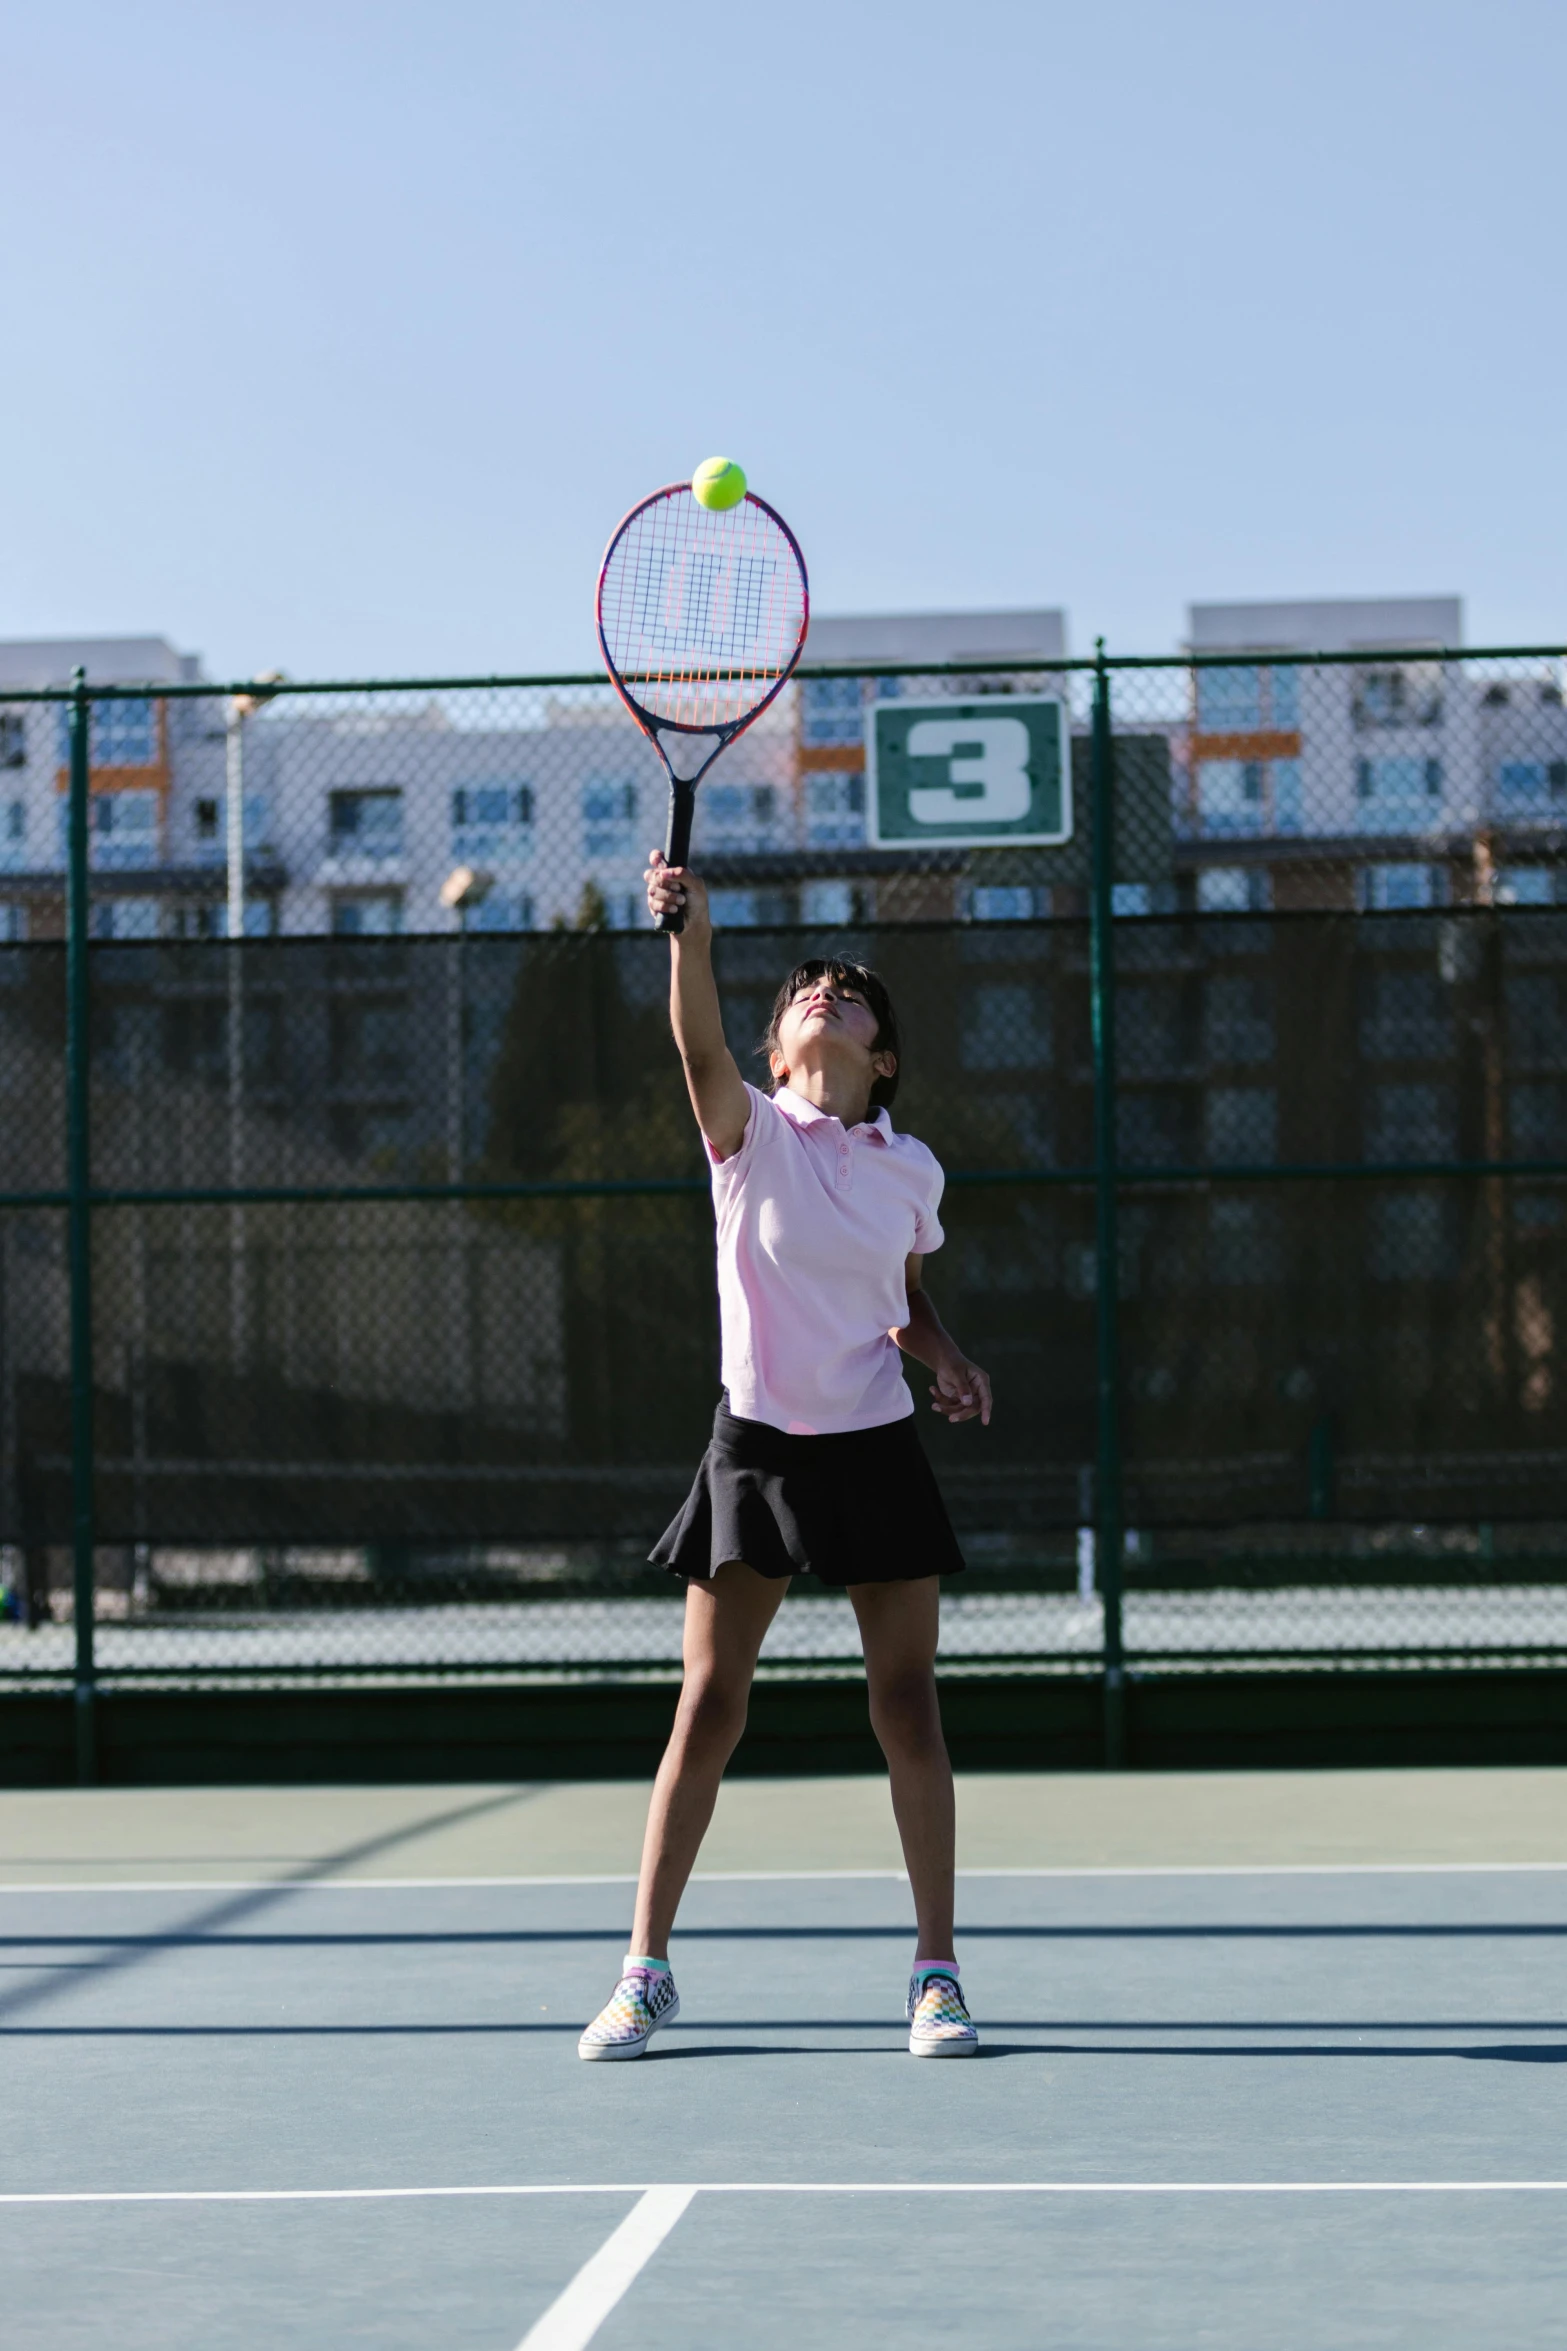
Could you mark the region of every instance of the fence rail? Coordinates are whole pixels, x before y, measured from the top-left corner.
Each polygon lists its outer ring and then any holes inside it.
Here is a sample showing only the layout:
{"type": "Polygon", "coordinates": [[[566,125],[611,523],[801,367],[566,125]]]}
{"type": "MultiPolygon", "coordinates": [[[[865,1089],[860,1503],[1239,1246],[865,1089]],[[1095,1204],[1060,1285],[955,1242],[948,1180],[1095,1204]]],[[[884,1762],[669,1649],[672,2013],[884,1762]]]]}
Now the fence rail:
{"type": "MultiPolygon", "coordinates": [[[[1561,648],[813,666],[702,790],[696,856],[713,881],[726,1018],[743,1063],[796,953],[836,946],[874,957],[896,990],[910,1039],[899,1112],[948,1166],[948,1245],[931,1276],[949,1319],[999,1379],[995,1428],[930,1433],[971,1566],[947,1602],[942,1666],[1100,1675],[1112,1754],[1126,1672],[1268,1664],[1531,1664],[1567,1654],[1567,1533],[1560,1421],[1567,1166],[1567,741],[1561,648]],[[978,732],[1062,705],[1064,829],[1049,841],[890,820],[869,750],[926,707],[978,732]]],[[[678,1657],[678,1602],[642,1560],[700,1450],[716,1362],[706,1187],[666,1041],[662,944],[638,929],[638,875],[662,798],[650,753],[595,677],[232,685],[86,681],[0,696],[0,1431],[0,1686],[74,1689],[85,1775],[99,1682],[670,1674],[678,1657]],[[459,868],[483,884],[452,914],[440,888],[459,868]]],[[[763,1662],[778,1673],[841,1672],[855,1653],[844,1605],[815,1595],[781,1615],[763,1662]]],[[[958,762],[937,799],[952,819],[977,793],[958,762]]]]}

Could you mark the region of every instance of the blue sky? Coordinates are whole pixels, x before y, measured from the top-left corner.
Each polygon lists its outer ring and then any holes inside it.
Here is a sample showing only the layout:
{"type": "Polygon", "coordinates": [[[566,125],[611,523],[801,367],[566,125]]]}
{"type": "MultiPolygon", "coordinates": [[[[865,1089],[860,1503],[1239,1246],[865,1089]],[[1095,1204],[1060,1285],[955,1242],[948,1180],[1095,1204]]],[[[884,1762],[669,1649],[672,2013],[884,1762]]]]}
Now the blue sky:
{"type": "Polygon", "coordinates": [[[280,664],[295,675],[522,669],[591,662],[591,587],[605,537],[633,499],[717,450],[736,456],[800,532],[822,611],[1063,602],[1078,651],[1099,628],[1119,650],[1168,649],[1190,599],[1461,591],[1475,643],[1567,637],[1563,76],[1567,12],[1542,0],[1104,0],[800,1],[787,11],[682,0],[278,0],[266,7],[55,0],[8,19],[4,142],[7,481],[0,538],[0,635],[163,630],[226,676],[280,664]]]}

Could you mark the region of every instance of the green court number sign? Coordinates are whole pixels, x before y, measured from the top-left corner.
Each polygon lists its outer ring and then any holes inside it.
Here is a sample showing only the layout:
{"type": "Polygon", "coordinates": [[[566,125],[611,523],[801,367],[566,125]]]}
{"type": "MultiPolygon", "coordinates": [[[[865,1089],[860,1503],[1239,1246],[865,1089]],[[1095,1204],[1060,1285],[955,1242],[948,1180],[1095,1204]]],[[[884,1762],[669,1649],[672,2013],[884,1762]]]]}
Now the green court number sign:
{"type": "Polygon", "coordinates": [[[1072,838],[1072,790],[1067,709],[1060,699],[1008,697],[969,702],[897,700],[873,704],[867,712],[867,791],[869,838],[877,846],[906,848],[924,842],[964,847],[1061,845],[1072,838]]]}

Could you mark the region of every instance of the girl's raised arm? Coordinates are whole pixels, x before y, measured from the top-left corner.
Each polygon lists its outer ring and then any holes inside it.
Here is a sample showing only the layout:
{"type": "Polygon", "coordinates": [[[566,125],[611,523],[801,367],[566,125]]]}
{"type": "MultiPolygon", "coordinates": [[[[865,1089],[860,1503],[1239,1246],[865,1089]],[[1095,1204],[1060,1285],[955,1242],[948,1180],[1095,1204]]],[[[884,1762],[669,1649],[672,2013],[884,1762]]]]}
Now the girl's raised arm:
{"type": "Polygon", "coordinates": [[[750,1099],[724,1037],[719,999],[711,961],[711,921],[705,884],[688,868],[668,868],[661,852],[654,849],[646,876],[648,906],[654,917],[682,907],[685,917],[684,930],[671,936],[671,1025],[683,1065],[690,1099],[701,1131],[722,1160],[731,1157],[741,1146],[750,1112],[750,1099]]]}

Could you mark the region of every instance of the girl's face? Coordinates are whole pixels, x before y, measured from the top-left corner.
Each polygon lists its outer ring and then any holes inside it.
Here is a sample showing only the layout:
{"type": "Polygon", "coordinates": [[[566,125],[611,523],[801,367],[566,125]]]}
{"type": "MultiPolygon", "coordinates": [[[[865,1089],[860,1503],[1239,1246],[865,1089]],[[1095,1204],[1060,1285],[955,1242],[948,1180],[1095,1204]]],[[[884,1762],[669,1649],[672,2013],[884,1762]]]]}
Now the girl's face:
{"type": "Polygon", "coordinates": [[[862,994],[849,983],[824,975],[803,984],[778,1022],[778,1045],[770,1060],[775,1080],[785,1082],[790,1072],[830,1066],[862,1076],[867,1094],[878,1077],[894,1075],[897,1059],[891,1052],[874,1050],[879,1020],[862,994]]]}

